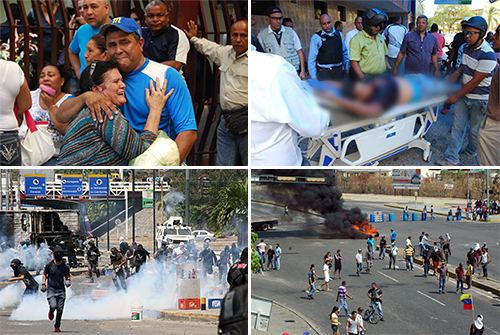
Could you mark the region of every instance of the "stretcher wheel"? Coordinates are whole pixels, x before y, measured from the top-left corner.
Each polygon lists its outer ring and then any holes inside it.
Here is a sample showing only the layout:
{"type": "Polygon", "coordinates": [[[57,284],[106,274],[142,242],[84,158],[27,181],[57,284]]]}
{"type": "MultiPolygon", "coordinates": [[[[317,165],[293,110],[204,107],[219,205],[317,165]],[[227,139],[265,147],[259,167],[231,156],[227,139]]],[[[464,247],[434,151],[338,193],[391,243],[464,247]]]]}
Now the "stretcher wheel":
{"type": "Polygon", "coordinates": [[[424,158],[423,158],[425,162],[430,162],[432,155],[432,150],[430,150],[428,155],[427,156],[426,158],[425,155],[425,150],[424,153],[424,158]]]}

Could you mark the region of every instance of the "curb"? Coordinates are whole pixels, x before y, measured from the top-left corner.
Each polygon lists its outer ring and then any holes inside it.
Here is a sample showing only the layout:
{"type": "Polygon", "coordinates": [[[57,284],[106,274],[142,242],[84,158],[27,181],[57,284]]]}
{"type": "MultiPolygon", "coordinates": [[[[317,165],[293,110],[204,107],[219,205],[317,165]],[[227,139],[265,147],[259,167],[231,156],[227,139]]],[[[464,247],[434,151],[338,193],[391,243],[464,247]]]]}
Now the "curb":
{"type": "MultiPolygon", "coordinates": [[[[306,317],[300,313],[278,302],[274,300],[273,299],[273,304],[275,304],[295,315],[307,324],[316,335],[322,335],[315,329],[320,328],[320,327],[316,325],[310,320],[306,317]]],[[[269,299],[258,296],[258,295],[253,294],[250,296],[255,297],[261,299],[269,300],[269,299]]]]}
{"type": "Polygon", "coordinates": [[[219,314],[208,314],[207,311],[187,311],[187,312],[167,310],[160,310],[157,319],[163,319],[179,321],[186,321],[190,322],[193,321],[213,323],[218,323],[219,319],[219,314]]]}

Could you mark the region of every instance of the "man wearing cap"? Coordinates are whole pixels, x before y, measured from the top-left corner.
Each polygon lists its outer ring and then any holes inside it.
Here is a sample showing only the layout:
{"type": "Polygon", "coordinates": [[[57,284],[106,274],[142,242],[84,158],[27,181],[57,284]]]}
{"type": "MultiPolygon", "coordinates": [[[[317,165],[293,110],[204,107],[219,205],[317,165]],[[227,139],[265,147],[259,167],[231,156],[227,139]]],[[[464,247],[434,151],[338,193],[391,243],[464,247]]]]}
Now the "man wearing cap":
{"type": "MultiPolygon", "coordinates": [[[[387,58],[389,63],[391,67],[396,68],[395,65],[399,52],[405,36],[408,32],[407,28],[401,24],[402,22],[402,17],[399,15],[395,15],[393,23],[387,26],[383,33],[388,49],[388,53],[387,58]]],[[[404,65],[404,61],[403,59],[399,73],[401,76],[403,73],[404,65]]]]}
{"type": "Polygon", "coordinates": [[[455,82],[462,73],[462,88],[447,98],[445,104],[454,105],[454,120],[448,147],[445,152],[445,159],[438,161],[437,165],[447,166],[458,165],[460,161],[459,155],[464,143],[464,139],[467,134],[467,128],[469,121],[468,144],[463,151],[462,160],[466,161],[477,156],[477,138],[480,126],[484,119],[489,96],[489,92],[497,62],[495,53],[488,43],[484,40],[488,27],[486,20],[480,16],[474,16],[465,23],[465,32],[466,45],[463,54],[462,63],[450,77],[450,81],[455,82]]]}
{"type": "Polygon", "coordinates": [[[342,31],[334,30],[332,26],[332,21],[329,15],[322,14],[319,21],[322,29],[316,33],[311,38],[308,63],[309,73],[312,79],[316,79],[321,81],[326,80],[332,80],[341,81],[343,77],[347,76],[347,72],[349,67],[349,53],[343,38],[342,31]]]}
{"type": "Polygon", "coordinates": [[[429,64],[433,63],[435,72],[432,75],[439,77],[439,71],[437,54],[438,50],[438,45],[435,36],[427,32],[428,23],[428,19],[424,14],[417,17],[417,29],[413,32],[405,35],[393,69],[394,76],[397,75],[397,71],[398,67],[405,56],[406,55],[404,74],[417,74],[421,73],[430,77],[429,68],[429,64]]]}
{"type": "Polygon", "coordinates": [[[99,33],[99,29],[101,26],[109,21],[109,5],[106,0],[84,0],[82,8],[83,12],[83,17],[87,23],[82,26],[77,30],[69,48],[69,57],[71,64],[75,71],[78,79],[87,65],[85,57],[84,57],[87,51],[86,47],[91,37],[99,33]]]}
{"type": "MultiPolygon", "coordinates": [[[[174,68],[152,61],[144,57],[142,52],[144,43],[141,30],[136,21],[132,19],[123,17],[117,17],[100,28],[100,34],[105,36],[108,53],[111,60],[116,62],[123,77],[123,81],[126,85],[125,94],[127,101],[121,108],[124,116],[136,132],[142,132],[146,123],[149,112],[145,97],[146,89],[150,89],[150,83],[158,77],[168,81],[167,91],[175,90],[163,108],[159,129],[165,131],[170,138],[176,142],[179,151],[181,163],[186,158],[197,138],[197,126],[190,94],[183,78],[174,68]]],[[[67,100],[65,105],[61,105],[56,116],[59,122],[69,122],[73,116],[86,106],[90,107],[94,120],[102,121],[102,114],[95,112],[103,109],[109,118],[113,119],[113,113],[119,113],[108,99],[101,94],[88,91],[74,98],[67,100]]]]}
{"type": "Polygon", "coordinates": [[[198,27],[194,21],[189,21],[187,35],[190,41],[195,47],[197,51],[205,55],[221,69],[220,85],[220,103],[222,111],[221,121],[217,131],[217,155],[216,166],[235,166],[238,156],[243,166],[248,166],[248,40],[248,20],[239,20],[231,26],[231,45],[223,46],[203,38],[196,38],[198,27]]]}
{"type": "Polygon", "coordinates": [[[270,6],[267,11],[267,19],[269,23],[268,28],[262,29],[257,36],[257,38],[263,47],[265,52],[281,56],[287,60],[295,69],[302,80],[306,78],[305,72],[304,57],[300,40],[294,30],[288,27],[282,26],[283,14],[280,8],[275,6],[270,6]]]}
{"type": "Polygon", "coordinates": [[[187,60],[187,56],[190,49],[189,42],[182,30],[170,24],[169,19],[169,13],[167,7],[163,1],[153,0],[147,4],[145,8],[146,24],[148,28],[142,28],[142,33],[144,40],[144,48],[143,53],[146,58],[174,68],[182,74],[181,68],[185,66],[187,60]]]}
{"type": "Polygon", "coordinates": [[[57,309],[57,314],[55,324],[55,332],[61,332],[60,327],[66,296],[65,288],[70,286],[71,282],[70,271],[69,267],[63,262],[63,251],[61,247],[56,246],[53,253],[54,259],[47,264],[45,266],[42,278],[42,285],[41,292],[47,292],[47,298],[49,305],[49,311],[48,316],[49,320],[54,320],[54,313],[57,309]]]}
{"type": "Polygon", "coordinates": [[[372,8],[364,12],[362,21],[363,31],[355,35],[350,41],[349,50],[350,59],[352,68],[359,79],[374,77],[383,74],[390,66],[387,60],[388,51],[387,46],[379,32],[383,30],[387,20],[387,15],[376,8],[372,8]]]}

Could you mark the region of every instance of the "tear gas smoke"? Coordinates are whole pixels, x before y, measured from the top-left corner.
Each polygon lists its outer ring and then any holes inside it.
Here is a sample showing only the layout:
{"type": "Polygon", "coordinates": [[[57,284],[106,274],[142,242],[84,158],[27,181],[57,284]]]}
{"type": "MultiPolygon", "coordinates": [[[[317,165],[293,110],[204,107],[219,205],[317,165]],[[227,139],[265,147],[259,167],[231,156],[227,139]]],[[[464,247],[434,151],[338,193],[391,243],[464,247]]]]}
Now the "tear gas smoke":
{"type": "Polygon", "coordinates": [[[164,199],[164,211],[170,216],[178,216],[182,213],[180,213],[180,208],[178,208],[179,204],[185,200],[185,197],[183,193],[172,189],[166,196],[164,199]]]}
{"type": "Polygon", "coordinates": [[[342,193],[339,189],[335,188],[337,184],[337,176],[335,170],[328,170],[304,169],[290,170],[287,169],[283,170],[254,170],[254,173],[261,175],[290,176],[300,176],[318,178],[326,178],[327,184],[281,183],[262,183],[265,187],[265,192],[269,193],[273,200],[290,207],[305,210],[310,210],[321,213],[324,218],[324,224],[325,230],[321,234],[340,234],[352,238],[366,238],[365,234],[353,228],[353,226],[366,222],[366,220],[359,207],[345,208],[342,193]]]}

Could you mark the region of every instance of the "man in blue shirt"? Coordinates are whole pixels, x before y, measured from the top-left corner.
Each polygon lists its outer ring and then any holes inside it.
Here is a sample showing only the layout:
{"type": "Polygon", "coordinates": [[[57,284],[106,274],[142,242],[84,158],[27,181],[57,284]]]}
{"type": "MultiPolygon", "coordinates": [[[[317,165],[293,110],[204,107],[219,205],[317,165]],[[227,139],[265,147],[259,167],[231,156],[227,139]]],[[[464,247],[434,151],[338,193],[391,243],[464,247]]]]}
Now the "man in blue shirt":
{"type": "MultiPolygon", "coordinates": [[[[173,88],[174,92],[163,108],[159,129],[165,131],[171,139],[175,141],[178,147],[181,163],[185,159],[197,138],[197,127],[191,98],[185,82],[179,73],[173,68],[150,60],[144,57],[142,50],[144,40],[141,35],[141,30],[139,26],[132,18],[117,17],[110,22],[102,26],[100,30],[101,35],[105,36],[108,53],[111,60],[117,63],[126,85],[125,92],[127,103],[122,106],[122,113],[136,131],[141,133],[144,128],[149,112],[145,97],[146,89],[150,87],[150,81],[159,77],[168,81],[167,92],[173,88]]],[[[87,104],[94,114],[102,108],[107,114],[109,118],[113,119],[113,113],[119,113],[113,107],[112,103],[101,95],[89,91],[71,100],[59,109],[56,117],[61,122],[67,122],[87,104]]],[[[102,122],[101,113],[97,113],[97,118],[102,122]]]]}
{"type": "Polygon", "coordinates": [[[87,65],[86,60],[84,56],[86,52],[86,47],[91,37],[99,33],[99,28],[104,24],[109,21],[109,6],[106,0],[84,0],[83,7],[83,17],[87,23],[78,29],[70,45],[69,52],[69,57],[71,64],[79,79],[81,74],[87,65]]]}
{"type": "Polygon", "coordinates": [[[349,66],[349,53],[343,38],[341,32],[333,29],[330,15],[324,14],[320,18],[320,25],[322,30],[314,34],[311,38],[309,56],[309,62],[308,67],[311,78],[322,81],[325,80],[335,80],[340,81],[347,73],[349,66]]]}
{"type": "Polygon", "coordinates": [[[438,64],[437,51],[438,53],[438,47],[436,38],[431,34],[427,32],[428,20],[425,15],[420,15],[417,19],[417,26],[416,30],[405,35],[393,70],[394,74],[397,75],[397,69],[406,54],[404,74],[416,74],[421,73],[427,75],[432,75],[429,70],[429,66],[431,63],[434,65],[435,71],[433,75],[439,78],[440,74],[438,64]]]}

